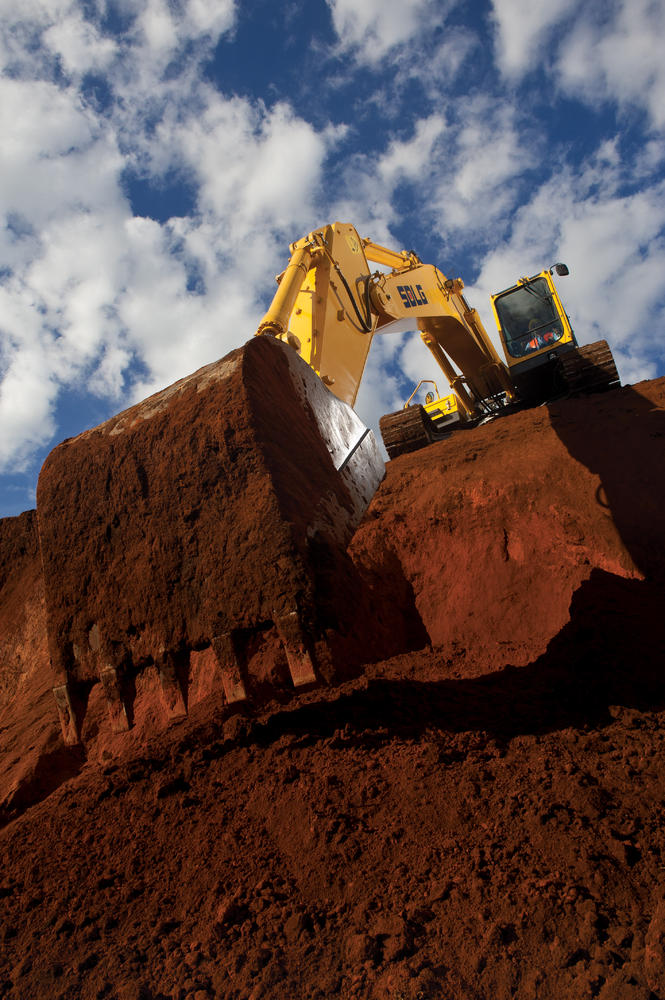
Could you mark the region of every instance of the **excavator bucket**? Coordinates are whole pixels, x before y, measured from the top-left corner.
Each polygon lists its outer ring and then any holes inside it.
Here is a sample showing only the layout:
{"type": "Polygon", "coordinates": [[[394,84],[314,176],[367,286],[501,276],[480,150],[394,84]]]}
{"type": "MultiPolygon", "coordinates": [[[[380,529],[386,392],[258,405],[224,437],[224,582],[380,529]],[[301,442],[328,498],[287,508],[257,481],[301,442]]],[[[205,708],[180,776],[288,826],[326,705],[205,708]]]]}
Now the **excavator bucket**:
{"type": "Polygon", "coordinates": [[[98,681],[106,699],[112,729],[119,733],[132,725],[132,688],[143,667],[157,669],[166,713],[174,719],[186,712],[189,665],[197,658],[213,664],[228,703],[253,698],[267,680],[252,664],[281,659],[253,657],[263,640],[281,650],[282,676],[269,682],[299,687],[340,675],[328,642],[335,627],[334,589],[329,580],[349,572],[345,547],[384,475],[384,465],[374,438],[350,407],[333,396],[309,366],[289,346],[269,336],[253,338],[246,345],[100,425],[60,444],[47,458],[39,478],[37,507],[46,596],[49,649],[54,675],[54,692],[66,743],[79,739],[86,694],[98,681]]]}

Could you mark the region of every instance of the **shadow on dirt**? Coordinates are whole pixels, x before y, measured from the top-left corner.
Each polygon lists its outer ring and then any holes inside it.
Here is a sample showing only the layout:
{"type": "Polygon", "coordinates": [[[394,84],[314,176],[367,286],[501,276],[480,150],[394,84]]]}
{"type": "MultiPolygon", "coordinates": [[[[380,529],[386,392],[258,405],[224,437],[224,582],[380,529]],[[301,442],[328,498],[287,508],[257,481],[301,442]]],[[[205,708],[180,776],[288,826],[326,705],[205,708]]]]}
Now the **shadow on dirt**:
{"type": "Polygon", "coordinates": [[[648,383],[651,400],[630,386],[600,394],[552,403],[548,406],[552,426],[571,456],[600,478],[601,483],[596,496],[597,502],[612,519],[635,564],[647,578],[665,581],[665,408],[665,379],[648,383]],[[660,400],[660,408],[653,402],[654,397],[660,400]]]}
{"type": "Polygon", "coordinates": [[[0,829],[15,819],[29,808],[44,800],[63,783],[79,774],[85,762],[85,755],[82,747],[71,747],[59,746],[54,750],[40,754],[32,766],[27,768],[24,774],[17,779],[15,788],[0,805],[0,829]]]}
{"type": "Polygon", "coordinates": [[[665,708],[665,640],[662,626],[665,586],[624,578],[596,569],[575,594],[571,605],[571,620],[550,643],[544,655],[525,668],[509,668],[474,679],[427,682],[372,679],[366,689],[326,702],[276,713],[264,723],[251,724],[247,741],[267,744],[287,733],[298,735],[306,742],[343,734],[346,744],[374,743],[381,732],[387,740],[399,736],[415,739],[428,728],[455,732],[480,731],[501,741],[525,734],[537,734],[569,728],[600,727],[611,722],[610,706],[618,705],[646,711],[665,708]]]}

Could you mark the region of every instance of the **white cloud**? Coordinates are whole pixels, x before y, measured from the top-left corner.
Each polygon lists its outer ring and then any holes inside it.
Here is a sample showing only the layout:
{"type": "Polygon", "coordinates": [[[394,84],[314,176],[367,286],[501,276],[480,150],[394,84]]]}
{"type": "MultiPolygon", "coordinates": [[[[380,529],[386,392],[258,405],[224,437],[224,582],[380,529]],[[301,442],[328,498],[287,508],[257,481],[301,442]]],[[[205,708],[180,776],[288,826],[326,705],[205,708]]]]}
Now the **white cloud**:
{"type": "Polygon", "coordinates": [[[460,0],[363,0],[362,4],[354,0],[326,0],[339,42],[333,54],[341,57],[342,70],[337,70],[333,78],[334,86],[348,82],[359,67],[371,69],[376,75],[376,84],[364,88],[363,99],[366,107],[374,106],[382,116],[391,117],[399,123],[404,114],[404,96],[413,93],[414,80],[418,84],[423,96],[407,113],[406,117],[411,125],[416,110],[426,110],[428,106],[440,107],[471,55],[480,45],[479,31],[460,25],[454,14],[460,0]]]}
{"type": "MultiPolygon", "coordinates": [[[[0,147],[0,166],[5,177],[8,170],[13,180],[17,180],[16,173],[28,163],[61,156],[73,149],[80,149],[93,141],[95,128],[93,119],[83,111],[76,94],[62,90],[52,84],[39,81],[29,81],[2,79],[2,100],[0,104],[0,127],[3,133],[3,142],[0,147]]],[[[0,192],[4,195],[4,185],[0,192]]]]}
{"type": "Polygon", "coordinates": [[[442,231],[449,229],[496,233],[495,221],[506,217],[516,198],[514,182],[537,163],[539,143],[537,137],[529,134],[529,127],[510,103],[483,98],[475,98],[463,103],[460,117],[462,122],[450,161],[449,173],[439,186],[436,199],[442,231]]]}
{"type": "Polygon", "coordinates": [[[347,168],[345,187],[355,192],[355,199],[347,199],[346,217],[355,219],[352,205],[355,200],[362,216],[369,222],[385,229],[396,222],[397,190],[402,183],[411,184],[420,197],[420,224],[426,223],[445,237],[446,242],[453,242],[461,230],[468,239],[494,240],[505,226],[518,195],[520,181],[537,163],[541,142],[511,103],[483,97],[459,99],[445,109],[415,122],[412,135],[405,139],[393,139],[383,154],[357,156],[347,168]]]}
{"type": "Polygon", "coordinates": [[[92,362],[107,332],[106,308],[113,296],[114,220],[130,212],[118,183],[122,161],[108,128],[83,107],[76,93],[44,81],[1,79],[0,84],[0,124],[6,137],[0,149],[0,209],[6,222],[0,241],[1,295],[0,326],[3,378],[0,399],[0,415],[3,431],[0,461],[19,464],[27,459],[30,449],[43,443],[53,432],[52,412],[61,383],[79,386],[82,371],[92,362]]]}
{"type": "MultiPolygon", "coordinates": [[[[404,51],[401,69],[406,77],[418,80],[427,96],[435,105],[439,106],[443,94],[447,93],[460,74],[466,61],[480,46],[479,34],[453,23],[454,17],[445,23],[445,29],[440,42],[425,58],[419,58],[419,53],[410,52],[408,48],[404,51]]],[[[401,84],[401,76],[397,84],[401,84]]],[[[443,17],[442,10],[439,17],[443,17]]]]}
{"type": "Polygon", "coordinates": [[[233,25],[233,3],[206,5],[197,0],[167,5],[156,0],[126,7],[128,31],[110,45],[74,3],[36,3],[5,22],[5,52],[20,53],[22,44],[42,39],[37,60],[25,54],[21,77],[0,79],[0,122],[5,138],[0,151],[0,206],[9,224],[0,231],[1,361],[0,417],[3,429],[0,463],[15,470],[54,433],[53,413],[60,392],[68,387],[95,392],[115,406],[173,381],[185,372],[220,356],[251,335],[262,312],[261,300],[282,263],[295,225],[311,229],[323,159],[342,131],[329,128],[319,132],[283,104],[269,110],[241,99],[225,99],[202,81],[195,61],[206,58],[220,33],[233,25]],[[195,215],[163,224],[133,217],[123,186],[126,168],[140,168],[155,178],[175,167],[185,175],[199,198],[195,215]],[[80,76],[94,66],[105,67],[115,101],[104,115],[88,106],[78,90],[80,76]],[[194,61],[182,60],[178,73],[162,78],[162,69],[188,39],[196,39],[194,61]],[[54,64],[45,57],[46,45],[69,75],[69,82],[50,79],[54,64]],[[132,386],[135,359],[147,374],[132,386]],[[207,294],[188,284],[198,274],[207,294]],[[17,397],[39,402],[18,406],[17,397]]]}
{"type": "Polygon", "coordinates": [[[445,132],[446,124],[444,117],[438,112],[427,118],[417,121],[413,136],[408,140],[394,140],[390,143],[386,152],[380,159],[378,165],[378,172],[382,180],[391,188],[404,179],[417,180],[431,173],[434,162],[435,149],[445,132]]]}
{"type": "Polygon", "coordinates": [[[363,0],[362,4],[354,0],[326,0],[331,11],[333,25],[343,48],[354,51],[358,59],[369,64],[378,64],[390,51],[408,44],[413,37],[431,28],[432,19],[441,16],[441,5],[435,5],[433,0],[363,0]]]}
{"type": "Polygon", "coordinates": [[[138,19],[139,28],[143,35],[149,49],[157,53],[164,53],[169,54],[177,45],[178,37],[175,24],[168,7],[164,0],[148,0],[138,19]]]}
{"type": "Polygon", "coordinates": [[[92,24],[84,20],[74,0],[33,0],[17,5],[8,0],[0,0],[0,61],[5,71],[9,70],[14,76],[52,78],[56,70],[54,55],[60,55],[64,65],[81,65],[83,69],[102,56],[103,42],[92,24]],[[86,53],[85,39],[90,45],[90,51],[86,53]]]}
{"type": "Polygon", "coordinates": [[[190,27],[189,33],[192,38],[205,34],[217,37],[233,28],[235,21],[235,0],[215,0],[211,4],[210,0],[186,0],[182,21],[190,27]]]}
{"type": "Polygon", "coordinates": [[[384,151],[352,156],[346,165],[340,190],[344,192],[331,206],[334,217],[353,221],[357,228],[377,241],[396,244],[390,229],[404,226],[405,220],[399,216],[400,190],[404,184],[418,197],[418,228],[427,228],[437,233],[448,252],[463,234],[466,241],[496,242],[510,225],[511,217],[529,170],[536,166],[542,142],[523,115],[508,102],[484,97],[473,97],[451,102],[427,117],[413,121],[410,135],[389,140],[384,151]]]}
{"type": "Polygon", "coordinates": [[[112,39],[103,37],[95,26],[82,18],[79,13],[72,13],[50,26],[43,34],[43,43],[54,53],[60,56],[65,72],[70,75],[79,75],[91,70],[102,71],[108,67],[118,51],[118,44],[112,39]]]}
{"type": "Polygon", "coordinates": [[[202,89],[203,113],[183,119],[164,119],[150,146],[151,163],[159,173],[175,166],[191,179],[198,191],[196,214],[190,218],[172,219],[166,228],[145,220],[132,221],[133,256],[142,261],[133,272],[131,284],[119,312],[152,376],[142,382],[135,392],[151,391],[181,376],[184,364],[192,367],[214,359],[251,336],[274,287],[274,275],[288,263],[288,243],[316,226],[316,200],[327,150],[340,136],[334,128],[318,132],[284,105],[275,105],[270,111],[239,98],[225,99],[211,89],[202,89]],[[187,293],[187,271],[193,269],[202,277],[206,296],[187,293]],[[187,329],[188,348],[185,362],[182,329],[187,329]],[[159,303],[153,304],[151,292],[159,286],[159,303]]]}
{"type": "Polygon", "coordinates": [[[356,403],[355,408],[361,418],[374,432],[380,442],[379,420],[382,415],[393,412],[401,408],[404,403],[403,378],[389,373],[396,368],[401,371],[401,353],[407,336],[394,330],[374,337],[356,403]]]}
{"type": "Polygon", "coordinates": [[[176,3],[165,0],[144,0],[139,6],[133,33],[134,40],[143,45],[161,62],[170,59],[175,51],[182,48],[184,41],[195,39],[199,45],[215,44],[220,35],[230,30],[235,22],[235,0],[215,0],[211,4],[201,0],[186,0],[176,3]]]}
{"type": "Polygon", "coordinates": [[[613,17],[596,23],[589,18],[581,18],[560,47],[555,71],[560,85],[570,95],[594,103],[601,99],[616,100],[622,107],[641,106],[647,111],[654,126],[659,129],[665,128],[665,67],[659,42],[665,35],[665,4],[660,0],[623,0],[617,7],[613,17]]]}
{"type": "Polygon", "coordinates": [[[644,109],[657,129],[665,128],[665,70],[659,41],[665,34],[665,4],[660,0],[618,0],[613,4],[577,4],[575,0],[560,0],[555,4],[529,3],[524,0],[492,0],[495,29],[497,66],[505,76],[516,78],[538,67],[549,72],[554,86],[576,100],[585,100],[595,107],[599,101],[614,101],[622,108],[639,107],[644,109]]]}
{"type": "MultiPolygon", "coordinates": [[[[4,212],[24,221],[25,234],[4,235],[5,265],[14,276],[4,282],[3,294],[15,307],[3,309],[0,327],[4,338],[5,406],[9,406],[24,379],[26,386],[39,376],[41,407],[50,413],[63,386],[88,388],[111,400],[141,397],[224,353],[252,335],[262,311],[261,299],[271,287],[272,276],[285,264],[288,241],[313,225],[314,200],[328,143],[335,140],[335,131],[319,133],[283,105],[269,111],[238,99],[225,100],[210,89],[200,93],[208,103],[202,116],[159,129],[154,139],[155,161],[166,166],[165,144],[172,162],[187,167],[200,195],[197,215],[161,225],[150,219],[133,218],[122,189],[122,171],[128,160],[119,153],[112,133],[77,105],[75,96],[44,83],[12,84],[7,92],[20,104],[14,88],[33,101],[32,128],[18,129],[14,142],[4,149],[4,212]],[[127,385],[132,359],[139,358],[148,373],[136,386],[127,385]],[[191,271],[200,274],[207,294],[187,289],[191,271]],[[40,132],[51,155],[37,155],[40,132]],[[35,369],[35,335],[40,340],[41,360],[35,369]],[[23,258],[16,251],[21,241],[27,245],[23,258]],[[34,188],[43,193],[33,200],[34,188]]],[[[19,407],[4,425],[4,460],[17,459],[52,434],[52,423],[19,407]]]]}
{"type": "Polygon", "coordinates": [[[298,117],[285,105],[277,105],[269,113],[240,99],[227,100],[210,92],[205,114],[160,136],[162,144],[171,149],[178,148],[183,160],[196,172],[201,186],[200,201],[201,209],[228,219],[233,242],[236,234],[257,227],[269,230],[273,227],[311,218],[311,201],[326,150],[326,136],[298,117]]]}
{"type": "Polygon", "coordinates": [[[23,469],[33,450],[45,444],[56,431],[52,413],[53,392],[50,379],[40,351],[36,349],[32,351],[22,351],[19,358],[4,371],[0,388],[0,424],[3,432],[0,436],[0,469],[6,468],[16,471],[23,469]]]}
{"type": "Polygon", "coordinates": [[[492,18],[495,24],[496,40],[496,62],[501,72],[507,75],[522,74],[537,65],[547,64],[552,46],[550,36],[552,29],[567,17],[578,5],[577,0],[559,0],[555,3],[533,2],[529,0],[492,0],[492,18]]]}

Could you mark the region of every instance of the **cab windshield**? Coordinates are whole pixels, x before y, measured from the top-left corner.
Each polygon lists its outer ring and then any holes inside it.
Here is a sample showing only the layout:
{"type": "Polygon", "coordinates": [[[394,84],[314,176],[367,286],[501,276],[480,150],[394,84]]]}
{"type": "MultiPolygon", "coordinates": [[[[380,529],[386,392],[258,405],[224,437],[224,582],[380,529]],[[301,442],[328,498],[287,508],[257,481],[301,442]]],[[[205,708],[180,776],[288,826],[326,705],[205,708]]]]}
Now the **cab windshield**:
{"type": "Polygon", "coordinates": [[[502,295],[495,300],[497,313],[506,341],[507,350],[512,357],[520,357],[555,343],[563,337],[563,325],[557,314],[546,280],[542,278],[537,278],[502,295]]]}

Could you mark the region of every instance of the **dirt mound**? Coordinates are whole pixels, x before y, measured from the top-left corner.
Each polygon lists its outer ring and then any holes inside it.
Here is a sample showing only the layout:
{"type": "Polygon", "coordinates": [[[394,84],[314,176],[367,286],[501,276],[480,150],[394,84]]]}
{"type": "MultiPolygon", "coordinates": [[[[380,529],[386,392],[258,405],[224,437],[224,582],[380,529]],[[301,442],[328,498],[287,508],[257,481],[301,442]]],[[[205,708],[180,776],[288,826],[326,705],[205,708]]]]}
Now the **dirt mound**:
{"type": "Polygon", "coordinates": [[[347,551],[363,601],[347,600],[348,635],[361,634],[370,612],[382,621],[409,606],[409,651],[369,665],[362,677],[230,715],[219,688],[202,689],[188,716],[163,729],[141,719],[142,743],[120,734],[110,741],[104,706],[92,688],[84,753],[62,747],[36,804],[19,803],[2,833],[0,995],[10,998],[267,998],[407,1000],[598,997],[602,1000],[665,999],[665,826],[665,706],[663,597],[665,379],[515,415],[390,463],[388,473],[347,551]]]}
{"type": "Polygon", "coordinates": [[[414,595],[414,602],[432,643],[470,654],[479,672],[532,662],[568,621],[572,596],[596,568],[623,578],[664,581],[665,521],[661,502],[665,492],[665,383],[662,379],[598,396],[564,401],[510,416],[389,463],[387,476],[349,548],[353,561],[376,579],[389,577],[398,566],[414,595]]]}

